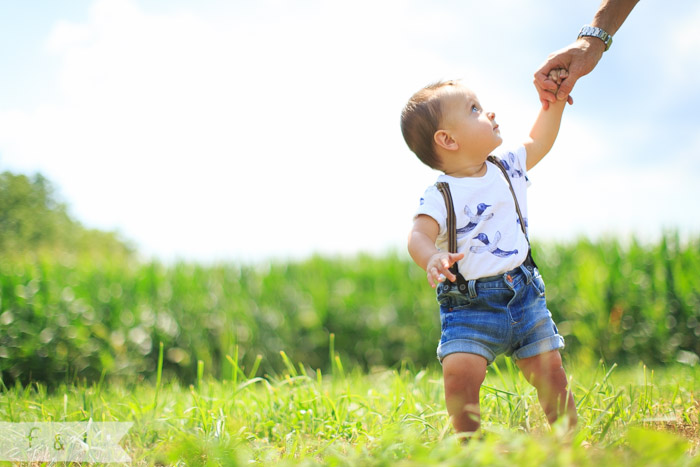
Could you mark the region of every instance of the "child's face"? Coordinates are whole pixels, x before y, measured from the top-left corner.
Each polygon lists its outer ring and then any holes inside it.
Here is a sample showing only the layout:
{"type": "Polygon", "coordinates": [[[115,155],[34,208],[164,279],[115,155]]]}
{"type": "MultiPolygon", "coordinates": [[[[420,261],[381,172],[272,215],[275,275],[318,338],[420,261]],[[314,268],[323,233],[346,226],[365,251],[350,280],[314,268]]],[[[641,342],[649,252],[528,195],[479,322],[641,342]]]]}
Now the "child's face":
{"type": "Polygon", "coordinates": [[[462,84],[457,84],[446,91],[443,102],[443,116],[441,124],[441,128],[449,132],[452,137],[457,143],[461,152],[475,159],[485,158],[502,143],[499,127],[495,120],[495,113],[484,111],[475,93],[462,84]]]}

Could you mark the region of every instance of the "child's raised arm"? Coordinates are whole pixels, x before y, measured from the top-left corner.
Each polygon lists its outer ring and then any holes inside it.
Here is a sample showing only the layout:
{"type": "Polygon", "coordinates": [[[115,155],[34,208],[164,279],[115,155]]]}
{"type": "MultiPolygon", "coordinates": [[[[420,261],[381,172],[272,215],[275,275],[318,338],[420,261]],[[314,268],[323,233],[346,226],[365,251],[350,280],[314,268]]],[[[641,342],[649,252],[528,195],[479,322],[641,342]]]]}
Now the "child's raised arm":
{"type": "MultiPolygon", "coordinates": [[[[524,143],[527,155],[527,160],[526,167],[528,171],[533,167],[549,152],[553,145],[558,133],[564,108],[567,102],[566,100],[562,100],[550,103],[548,109],[541,108],[538,116],[533,126],[528,139],[524,143]]],[[[552,80],[560,84],[562,79],[566,77],[566,70],[553,70],[551,74],[552,80]]]]}

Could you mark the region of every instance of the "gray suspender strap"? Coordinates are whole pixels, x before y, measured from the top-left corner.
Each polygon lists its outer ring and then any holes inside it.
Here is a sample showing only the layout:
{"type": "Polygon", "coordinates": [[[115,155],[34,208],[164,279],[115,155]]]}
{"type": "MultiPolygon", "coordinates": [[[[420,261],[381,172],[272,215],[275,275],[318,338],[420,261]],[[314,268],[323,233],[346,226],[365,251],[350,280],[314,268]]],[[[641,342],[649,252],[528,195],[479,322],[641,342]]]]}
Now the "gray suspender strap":
{"type": "MultiPolygon", "coordinates": [[[[456,219],[453,202],[448,182],[437,182],[436,186],[442,195],[445,202],[447,212],[446,227],[448,235],[448,251],[451,253],[457,253],[456,228],[456,219]]],[[[459,277],[461,277],[458,272],[458,266],[456,261],[450,269],[453,273],[459,277]]]]}
{"type": "Polygon", "coordinates": [[[528,244],[528,253],[525,264],[537,267],[532,256],[531,248],[525,224],[513,186],[507,171],[502,162],[494,156],[491,155],[486,159],[495,165],[500,169],[508,183],[515,205],[516,211],[519,217],[520,225],[528,244]]]}
{"type": "Polygon", "coordinates": [[[529,239],[526,230],[524,219],[522,215],[516,195],[511,181],[506,168],[502,164],[495,156],[491,155],[486,159],[498,167],[502,171],[505,178],[508,183],[509,187],[515,203],[515,207],[520,221],[521,228],[527,239],[529,244],[529,239]]]}
{"type": "Polygon", "coordinates": [[[450,253],[457,253],[456,232],[456,218],[454,210],[454,206],[448,182],[437,182],[436,186],[442,195],[445,202],[447,213],[447,224],[446,228],[448,233],[448,249],[450,253]]]}

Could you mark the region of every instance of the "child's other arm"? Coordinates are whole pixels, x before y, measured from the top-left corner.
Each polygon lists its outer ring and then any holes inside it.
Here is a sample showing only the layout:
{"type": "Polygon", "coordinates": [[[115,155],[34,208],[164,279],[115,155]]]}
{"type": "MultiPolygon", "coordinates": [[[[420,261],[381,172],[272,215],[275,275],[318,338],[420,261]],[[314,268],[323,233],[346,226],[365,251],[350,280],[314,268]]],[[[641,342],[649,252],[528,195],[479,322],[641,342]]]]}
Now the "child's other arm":
{"type": "MultiPolygon", "coordinates": [[[[528,139],[524,143],[527,155],[526,169],[529,170],[533,167],[549,152],[553,145],[558,133],[564,108],[567,102],[566,100],[560,100],[550,104],[548,109],[541,108],[538,116],[533,126],[528,139]]],[[[566,77],[566,70],[557,70],[550,73],[552,80],[560,84],[562,78],[566,77]]]]}
{"type": "Polygon", "coordinates": [[[411,256],[416,263],[426,271],[428,281],[434,289],[445,277],[451,281],[456,281],[456,276],[448,269],[455,263],[464,257],[463,252],[458,254],[439,251],[435,245],[435,241],[439,233],[439,225],[432,217],[425,215],[419,215],[416,218],[408,239],[408,249],[411,256]]]}

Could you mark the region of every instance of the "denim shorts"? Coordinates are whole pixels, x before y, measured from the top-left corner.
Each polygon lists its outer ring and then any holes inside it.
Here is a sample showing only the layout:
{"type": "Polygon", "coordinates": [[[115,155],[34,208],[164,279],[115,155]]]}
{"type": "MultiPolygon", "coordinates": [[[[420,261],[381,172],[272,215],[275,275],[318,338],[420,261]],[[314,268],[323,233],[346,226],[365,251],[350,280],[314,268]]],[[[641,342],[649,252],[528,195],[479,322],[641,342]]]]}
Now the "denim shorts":
{"type": "Polygon", "coordinates": [[[546,304],[545,285],[536,267],[523,265],[501,275],[468,281],[466,293],[460,292],[455,284],[442,283],[437,286],[437,299],[440,305],[441,337],[437,352],[440,362],[449,354],[461,352],[482,355],[490,365],[499,354],[504,353],[516,360],[530,357],[564,347],[564,338],[559,335],[546,304]]]}

